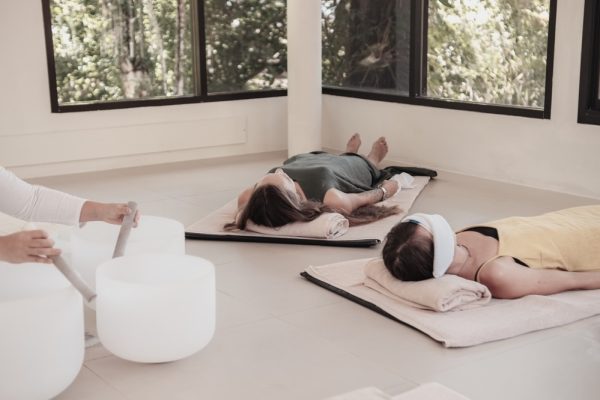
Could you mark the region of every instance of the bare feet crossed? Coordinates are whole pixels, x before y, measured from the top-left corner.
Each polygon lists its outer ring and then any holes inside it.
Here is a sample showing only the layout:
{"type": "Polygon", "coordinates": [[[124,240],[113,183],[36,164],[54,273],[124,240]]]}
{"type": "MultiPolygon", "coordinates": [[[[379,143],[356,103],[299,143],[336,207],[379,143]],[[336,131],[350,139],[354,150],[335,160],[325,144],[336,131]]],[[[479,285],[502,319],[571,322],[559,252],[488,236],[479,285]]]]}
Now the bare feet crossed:
{"type": "Polygon", "coordinates": [[[346,152],[357,153],[359,149],[362,142],[359,133],[354,133],[350,138],[347,143],[346,148],[346,152]]]}
{"type": "Polygon", "coordinates": [[[367,154],[367,159],[371,161],[375,166],[379,166],[380,163],[388,153],[388,145],[385,137],[380,137],[373,143],[372,148],[368,155],[367,154]]]}

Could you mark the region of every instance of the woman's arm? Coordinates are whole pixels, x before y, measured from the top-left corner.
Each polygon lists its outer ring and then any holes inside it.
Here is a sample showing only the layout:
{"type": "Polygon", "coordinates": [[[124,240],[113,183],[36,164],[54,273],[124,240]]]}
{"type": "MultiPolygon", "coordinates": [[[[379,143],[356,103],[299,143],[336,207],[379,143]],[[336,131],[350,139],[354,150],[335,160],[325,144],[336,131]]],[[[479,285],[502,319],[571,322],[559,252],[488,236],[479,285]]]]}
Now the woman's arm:
{"type": "Polygon", "coordinates": [[[324,197],[323,203],[327,206],[333,209],[339,210],[345,213],[349,214],[358,208],[367,205],[376,203],[386,199],[395,194],[399,187],[397,181],[393,180],[386,180],[381,185],[385,190],[385,192],[379,188],[359,193],[346,193],[334,188],[328,190],[324,197]]]}
{"type": "Polygon", "coordinates": [[[600,271],[582,272],[575,272],[553,269],[535,269],[526,267],[516,263],[512,257],[502,257],[488,264],[480,273],[480,282],[488,287],[493,297],[497,298],[512,299],[532,294],[548,295],[571,290],[588,289],[600,289],[600,271]]]}
{"type": "MultiPolygon", "coordinates": [[[[22,180],[9,171],[0,167],[0,211],[26,221],[58,223],[72,225],[83,222],[94,221],[102,221],[115,224],[120,224],[125,216],[132,212],[126,204],[108,203],[102,203],[90,201],[59,191],[41,186],[32,185],[22,180]]],[[[136,215],[136,225],[139,220],[139,215],[136,215]]]]}
{"type": "MultiPolygon", "coordinates": [[[[83,223],[90,221],[101,221],[113,224],[121,224],[125,216],[130,214],[132,211],[127,204],[121,203],[102,203],[90,201],[87,201],[82,205],[79,222],[83,223]]],[[[140,216],[137,211],[134,220],[134,226],[137,226],[140,216]]]]}
{"type": "Polygon", "coordinates": [[[4,236],[0,236],[0,260],[12,263],[35,262],[46,263],[50,263],[53,261],[47,257],[60,255],[61,251],[53,247],[54,242],[45,231],[39,230],[33,230],[31,231],[23,231],[4,236]]]}
{"type": "Polygon", "coordinates": [[[0,211],[20,219],[29,221],[61,223],[73,225],[79,222],[81,209],[86,199],[84,199],[62,192],[40,186],[30,184],[22,180],[9,171],[0,167],[0,211]]]}

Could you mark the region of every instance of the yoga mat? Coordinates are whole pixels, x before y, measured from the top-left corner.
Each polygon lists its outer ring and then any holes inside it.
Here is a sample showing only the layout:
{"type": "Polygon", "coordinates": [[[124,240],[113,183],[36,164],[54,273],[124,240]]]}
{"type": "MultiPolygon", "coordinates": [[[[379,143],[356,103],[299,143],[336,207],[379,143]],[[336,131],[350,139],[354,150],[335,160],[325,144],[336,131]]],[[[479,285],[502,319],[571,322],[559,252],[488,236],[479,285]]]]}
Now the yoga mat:
{"type": "Polygon", "coordinates": [[[364,276],[363,268],[370,259],[360,259],[319,266],[309,266],[301,275],[309,281],[396,321],[412,326],[447,347],[466,347],[497,340],[504,339],[539,330],[563,325],[600,314],[600,290],[592,290],[570,291],[548,296],[532,295],[512,300],[493,299],[487,305],[467,310],[448,312],[438,312],[419,309],[394,300],[364,285],[364,276]]]}
{"type": "Polygon", "coordinates": [[[237,210],[237,200],[234,199],[219,209],[186,228],[186,239],[229,241],[313,245],[345,247],[371,247],[381,243],[385,236],[393,226],[406,216],[413,203],[430,180],[429,176],[417,176],[414,181],[412,189],[403,189],[393,196],[380,204],[392,206],[397,204],[404,212],[367,224],[350,228],[347,233],[337,239],[324,239],[300,237],[267,235],[245,231],[228,232],[223,230],[224,225],[233,221],[237,210]]]}

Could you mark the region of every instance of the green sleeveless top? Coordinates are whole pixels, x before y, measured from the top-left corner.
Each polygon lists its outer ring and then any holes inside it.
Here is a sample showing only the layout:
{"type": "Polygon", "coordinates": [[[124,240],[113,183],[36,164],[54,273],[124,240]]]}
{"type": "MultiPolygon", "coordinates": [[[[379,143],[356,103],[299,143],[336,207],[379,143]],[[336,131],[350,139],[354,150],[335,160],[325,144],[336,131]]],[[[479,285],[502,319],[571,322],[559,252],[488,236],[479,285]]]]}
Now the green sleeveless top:
{"type": "Polygon", "coordinates": [[[281,168],[291,178],[299,184],[308,199],[322,202],[328,189],[335,188],[345,193],[358,193],[374,189],[375,185],[382,177],[381,171],[364,157],[354,153],[345,153],[341,155],[335,155],[323,152],[313,152],[294,156],[285,161],[283,166],[273,168],[268,172],[274,172],[277,168],[281,168]]]}
{"type": "Polygon", "coordinates": [[[498,235],[498,254],[488,260],[479,267],[476,276],[477,280],[481,269],[498,257],[509,256],[520,260],[531,268],[550,268],[571,271],[579,271],[600,270],[600,206],[582,206],[548,213],[532,217],[510,217],[481,225],[497,229],[498,235]]]}

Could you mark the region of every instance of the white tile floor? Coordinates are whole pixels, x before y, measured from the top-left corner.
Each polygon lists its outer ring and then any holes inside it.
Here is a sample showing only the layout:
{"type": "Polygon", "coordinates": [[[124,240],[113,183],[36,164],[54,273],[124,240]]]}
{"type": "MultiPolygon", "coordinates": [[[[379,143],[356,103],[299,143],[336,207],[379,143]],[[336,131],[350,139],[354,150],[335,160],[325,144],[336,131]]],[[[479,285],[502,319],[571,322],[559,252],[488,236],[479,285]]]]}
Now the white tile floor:
{"type": "MultiPolygon", "coordinates": [[[[187,241],[187,253],[214,261],[217,273],[217,329],[214,339],[205,349],[191,357],[177,362],[153,365],[136,364],[114,357],[99,345],[87,350],[85,364],[76,380],[58,399],[266,399],[319,399],[365,386],[376,386],[391,394],[397,394],[427,381],[437,381],[475,400],[494,399],[600,399],[600,316],[566,326],[465,349],[447,349],[412,328],[396,323],[307,282],[298,275],[309,264],[322,264],[354,258],[375,256],[380,249],[344,249],[324,247],[217,242],[187,241]]],[[[138,200],[143,213],[174,218],[188,225],[234,197],[239,190],[253,182],[271,167],[280,163],[285,156],[279,153],[237,159],[194,162],[106,172],[38,179],[37,183],[104,201],[138,200]]],[[[446,216],[455,228],[509,215],[531,215],[555,209],[599,202],[594,200],[444,173],[426,188],[414,205],[413,212],[438,212],[446,216]]]]}

